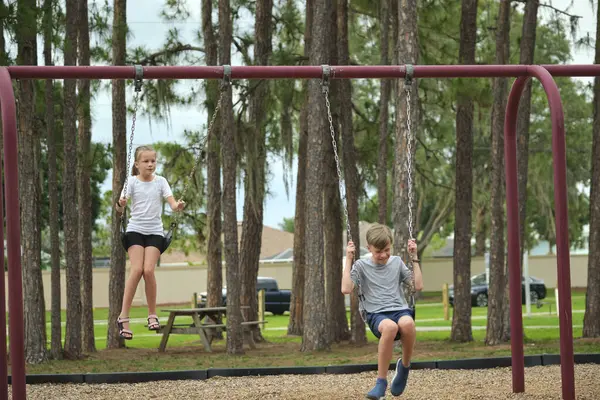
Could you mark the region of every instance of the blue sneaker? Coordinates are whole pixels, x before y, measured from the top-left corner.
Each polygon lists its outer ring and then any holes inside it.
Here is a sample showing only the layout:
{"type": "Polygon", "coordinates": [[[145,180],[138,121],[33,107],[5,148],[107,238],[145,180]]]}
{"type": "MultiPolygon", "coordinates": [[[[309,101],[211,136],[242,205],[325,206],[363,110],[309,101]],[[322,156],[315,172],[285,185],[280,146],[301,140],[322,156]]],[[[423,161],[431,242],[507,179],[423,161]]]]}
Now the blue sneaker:
{"type": "Polygon", "coordinates": [[[387,379],[377,378],[376,384],[373,389],[367,393],[366,398],[372,400],[379,400],[384,398],[387,387],[387,379]]]}
{"type": "Polygon", "coordinates": [[[398,396],[402,394],[406,387],[408,377],[410,369],[410,367],[403,367],[401,357],[397,362],[396,367],[396,371],[393,379],[391,385],[391,392],[393,396],[398,396]]]}

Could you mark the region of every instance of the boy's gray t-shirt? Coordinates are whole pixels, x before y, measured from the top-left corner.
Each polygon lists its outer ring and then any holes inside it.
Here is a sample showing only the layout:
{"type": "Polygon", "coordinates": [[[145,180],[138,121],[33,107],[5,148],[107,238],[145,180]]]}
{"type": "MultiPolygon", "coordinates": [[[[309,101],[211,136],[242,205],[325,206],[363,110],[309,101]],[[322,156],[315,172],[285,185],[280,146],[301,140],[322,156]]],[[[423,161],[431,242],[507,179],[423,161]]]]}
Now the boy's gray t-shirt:
{"type": "Polygon", "coordinates": [[[378,313],[388,311],[395,311],[409,308],[405,298],[402,282],[409,285],[412,275],[410,271],[399,256],[391,256],[385,265],[376,264],[372,259],[360,259],[355,262],[351,271],[351,278],[355,285],[360,286],[360,290],[363,297],[362,301],[364,309],[367,313],[378,313]]]}

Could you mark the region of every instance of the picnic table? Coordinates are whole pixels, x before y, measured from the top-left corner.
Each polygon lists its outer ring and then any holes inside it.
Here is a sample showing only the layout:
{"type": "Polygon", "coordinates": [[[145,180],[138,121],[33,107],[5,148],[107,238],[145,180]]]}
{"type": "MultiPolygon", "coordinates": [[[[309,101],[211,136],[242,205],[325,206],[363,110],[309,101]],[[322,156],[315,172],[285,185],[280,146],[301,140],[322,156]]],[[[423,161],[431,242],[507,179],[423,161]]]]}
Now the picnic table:
{"type": "MultiPolygon", "coordinates": [[[[160,311],[169,313],[169,317],[166,325],[161,327],[157,333],[162,333],[163,335],[159,348],[159,352],[164,352],[166,348],[170,334],[196,334],[200,337],[202,344],[206,351],[212,352],[211,344],[216,332],[224,330],[227,326],[220,322],[226,315],[227,311],[227,307],[205,307],[203,308],[171,309],[163,309],[160,311]],[[192,323],[175,324],[175,319],[183,316],[192,318],[192,323]]],[[[242,311],[242,326],[244,341],[253,349],[256,347],[252,336],[251,327],[267,323],[264,321],[246,321],[244,313],[242,311]]],[[[241,309],[247,309],[247,306],[242,306],[241,309]]]]}

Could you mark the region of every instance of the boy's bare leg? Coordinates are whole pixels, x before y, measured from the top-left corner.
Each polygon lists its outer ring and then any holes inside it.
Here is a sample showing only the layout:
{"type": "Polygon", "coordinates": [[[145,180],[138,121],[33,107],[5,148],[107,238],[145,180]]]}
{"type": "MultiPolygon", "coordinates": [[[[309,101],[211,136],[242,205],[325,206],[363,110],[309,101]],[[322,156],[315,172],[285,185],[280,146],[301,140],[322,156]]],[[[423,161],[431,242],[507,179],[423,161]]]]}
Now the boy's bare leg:
{"type": "Polygon", "coordinates": [[[411,360],[416,340],[416,329],[414,321],[411,317],[407,316],[402,316],[398,322],[398,328],[401,333],[402,341],[402,364],[406,367],[410,366],[410,360],[411,360]]]}
{"type": "Polygon", "coordinates": [[[399,328],[391,319],[385,319],[379,324],[378,329],[381,334],[378,347],[378,378],[387,379],[387,375],[392,357],[393,353],[394,340],[399,328]]]}
{"type": "Polygon", "coordinates": [[[398,328],[401,334],[403,350],[401,361],[399,359],[396,364],[396,371],[391,384],[391,392],[393,396],[398,396],[403,393],[406,387],[408,377],[410,369],[410,365],[416,337],[416,330],[414,320],[408,316],[402,316],[398,322],[398,328]]]}

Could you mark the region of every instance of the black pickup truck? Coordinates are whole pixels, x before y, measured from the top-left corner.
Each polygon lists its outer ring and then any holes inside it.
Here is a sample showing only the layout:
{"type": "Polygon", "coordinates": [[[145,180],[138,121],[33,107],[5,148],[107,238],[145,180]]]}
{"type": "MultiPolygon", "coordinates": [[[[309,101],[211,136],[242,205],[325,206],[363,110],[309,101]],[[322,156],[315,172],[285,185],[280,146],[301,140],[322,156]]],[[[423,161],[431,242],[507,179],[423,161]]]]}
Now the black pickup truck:
{"type": "MultiPolygon", "coordinates": [[[[265,291],[265,311],[273,313],[275,315],[282,315],[290,309],[291,295],[291,290],[279,290],[277,282],[274,278],[258,277],[257,282],[257,292],[264,289],[265,291]]],[[[198,303],[198,307],[203,307],[206,305],[207,297],[207,293],[204,292],[199,294],[198,303]]],[[[225,286],[222,291],[223,300],[221,301],[224,307],[226,304],[226,299],[227,291],[225,286]]]]}

